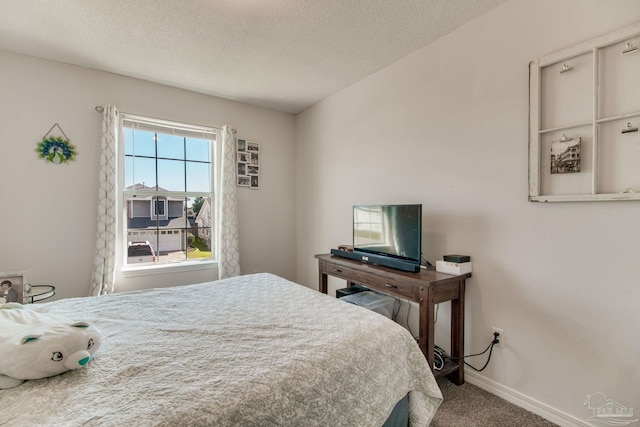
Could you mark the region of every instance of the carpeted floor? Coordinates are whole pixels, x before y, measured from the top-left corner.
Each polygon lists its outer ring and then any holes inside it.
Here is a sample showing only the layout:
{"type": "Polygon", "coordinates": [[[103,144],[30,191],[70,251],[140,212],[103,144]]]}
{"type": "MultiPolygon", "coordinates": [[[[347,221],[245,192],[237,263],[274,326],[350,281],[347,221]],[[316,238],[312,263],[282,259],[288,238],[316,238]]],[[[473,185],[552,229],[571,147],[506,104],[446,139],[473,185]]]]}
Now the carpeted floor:
{"type": "Polygon", "coordinates": [[[456,386],[445,378],[437,380],[444,397],[444,400],[437,412],[430,426],[435,427],[550,427],[556,427],[556,424],[549,422],[543,418],[493,395],[473,385],[466,383],[461,386],[456,386]]]}

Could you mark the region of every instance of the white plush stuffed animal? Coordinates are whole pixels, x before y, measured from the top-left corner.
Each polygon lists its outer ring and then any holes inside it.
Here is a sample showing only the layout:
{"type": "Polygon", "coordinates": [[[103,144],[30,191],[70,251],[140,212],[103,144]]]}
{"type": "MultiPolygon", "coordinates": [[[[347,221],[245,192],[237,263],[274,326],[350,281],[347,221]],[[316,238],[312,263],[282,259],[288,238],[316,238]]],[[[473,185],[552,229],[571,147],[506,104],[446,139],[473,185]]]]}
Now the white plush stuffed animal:
{"type": "Polygon", "coordinates": [[[59,316],[29,310],[17,303],[0,304],[0,389],[15,387],[25,380],[45,378],[84,367],[101,344],[101,335],[97,328],[85,322],[74,322],[59,316]]]}

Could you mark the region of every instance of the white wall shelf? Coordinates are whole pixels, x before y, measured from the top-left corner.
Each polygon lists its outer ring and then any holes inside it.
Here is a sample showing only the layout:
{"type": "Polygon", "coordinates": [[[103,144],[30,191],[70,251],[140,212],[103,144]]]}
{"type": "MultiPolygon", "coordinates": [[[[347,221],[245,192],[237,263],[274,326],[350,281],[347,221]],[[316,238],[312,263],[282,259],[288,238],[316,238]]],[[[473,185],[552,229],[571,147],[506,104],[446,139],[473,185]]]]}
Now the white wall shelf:
{"type": "Polygon", "coordinates": [[[627,200],[640,200],[640,98],[640,23],[540,58],[530,62],[529,171],[529,201],[536,202],[627,200]]]}

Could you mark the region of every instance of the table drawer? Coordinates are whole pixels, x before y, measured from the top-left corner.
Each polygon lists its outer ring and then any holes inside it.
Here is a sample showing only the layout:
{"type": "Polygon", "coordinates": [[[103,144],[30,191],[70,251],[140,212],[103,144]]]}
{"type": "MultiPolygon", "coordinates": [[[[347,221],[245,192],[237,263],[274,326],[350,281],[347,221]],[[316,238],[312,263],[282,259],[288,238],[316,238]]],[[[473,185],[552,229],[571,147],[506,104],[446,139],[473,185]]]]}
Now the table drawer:
{"type": "Polygon", "coordinates": [[[320,266],[321,272],[325,274],[343,279],[349,282],[363,285],[372,289],[398,297],[408,299],[414,301],[419,301],[419,285],[401,281],[391,277],[386,277],[366,271],[370,266],[366,264],[358,265],[358,267],[351,267],[342,263],[337,263],[321,261],[320,266]]]}
{"type": "Polygon", "coordinates": [[[354,281],[353,277],[357,275],[357,270],[348,267],[340,266],[328,263],[323,264],[323,273],[344,279],[348,281],[354,281]]]}
{"type": "Polygon", "coordinates": [[[364,284],[372,289],[412,300],[416,300],[418,297],[417,293],[413,293],[416,291],[416,285],[411,284],[390,279],[387,279],[375,276],[368,276],[364,284]]]}

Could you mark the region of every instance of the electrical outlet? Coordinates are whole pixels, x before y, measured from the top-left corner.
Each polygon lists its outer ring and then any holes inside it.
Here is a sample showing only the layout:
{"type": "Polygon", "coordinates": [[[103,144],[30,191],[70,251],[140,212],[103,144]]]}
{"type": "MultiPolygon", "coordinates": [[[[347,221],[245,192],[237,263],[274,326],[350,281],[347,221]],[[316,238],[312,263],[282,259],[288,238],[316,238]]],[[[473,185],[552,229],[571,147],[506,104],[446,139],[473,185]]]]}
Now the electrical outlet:
{"type": "Polygon", "coordinates": [[[496,338],[500,341],[496,344],[495,343],[495,347],[503,348],[504,346],[505,341],[504,338],[504,332],[502,329],[494,327],[492,327],[492,334],[498,333],[500,335],[496,338]]]}

